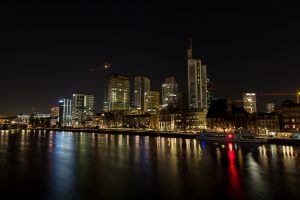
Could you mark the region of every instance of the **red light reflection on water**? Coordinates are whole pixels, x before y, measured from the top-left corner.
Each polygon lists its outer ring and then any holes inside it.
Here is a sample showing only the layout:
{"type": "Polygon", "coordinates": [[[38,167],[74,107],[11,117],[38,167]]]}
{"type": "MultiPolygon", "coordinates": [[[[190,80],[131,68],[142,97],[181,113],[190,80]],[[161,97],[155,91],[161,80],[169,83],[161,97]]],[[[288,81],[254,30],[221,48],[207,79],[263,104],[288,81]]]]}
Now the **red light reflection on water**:
{"type": "Polygon", "coordinates": [[[229,167],[229,190],[230,194],[233,199],[243,199],[241,192],[240,182],[240,178],[235,164],[235,160],[236,158],[232,143],[228,143],[228,149],[229,167]]]}

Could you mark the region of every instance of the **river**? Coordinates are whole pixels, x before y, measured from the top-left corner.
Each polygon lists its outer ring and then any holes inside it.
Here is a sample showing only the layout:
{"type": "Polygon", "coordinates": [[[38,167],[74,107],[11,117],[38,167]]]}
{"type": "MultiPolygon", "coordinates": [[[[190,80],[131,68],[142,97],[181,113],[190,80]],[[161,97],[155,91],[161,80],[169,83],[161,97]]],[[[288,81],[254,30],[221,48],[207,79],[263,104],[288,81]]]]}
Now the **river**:
{"type": "Polygon", "coordinates": [[[244,144],[203,142],[193,139],[107,134],[40,131],[31,131],[14,132],[0,131],[0,196],[12,199],[115,199],[243,199],[300,199],[300,146],[244,144]]]}

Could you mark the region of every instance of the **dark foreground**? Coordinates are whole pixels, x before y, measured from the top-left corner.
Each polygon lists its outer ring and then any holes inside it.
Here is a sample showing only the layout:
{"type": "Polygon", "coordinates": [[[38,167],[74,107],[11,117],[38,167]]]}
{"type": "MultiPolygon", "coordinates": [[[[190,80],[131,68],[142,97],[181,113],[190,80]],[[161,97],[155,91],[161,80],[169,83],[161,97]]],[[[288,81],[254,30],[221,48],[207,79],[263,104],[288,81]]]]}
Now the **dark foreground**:
{"type": "Polygon", "coordinates": [[[0,191],[1,199],[118,199],[222,199],[300,199],[300,147],[296,146],[268,145],[242,144],[226,143],[225,144],[201,142],[194,139],[104,134],[61,132],[52,132],[42,131],[10,133],[1,131],[0,136],[0,191]]]}

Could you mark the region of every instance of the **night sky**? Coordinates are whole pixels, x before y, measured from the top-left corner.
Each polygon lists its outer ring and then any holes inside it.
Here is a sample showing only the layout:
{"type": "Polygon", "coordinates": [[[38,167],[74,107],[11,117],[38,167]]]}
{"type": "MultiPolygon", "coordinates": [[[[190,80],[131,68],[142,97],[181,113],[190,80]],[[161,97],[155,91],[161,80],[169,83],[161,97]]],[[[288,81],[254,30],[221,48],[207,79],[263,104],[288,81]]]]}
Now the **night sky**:
{"type": "Polygon", "coordinates": [[[0,8],[1,25],[0,40],[1,60],[0,58],[1,78],[0,114],[15,114],[36,111],[49,113],[50,107],[55,106],[60,98],[70,98],[74,92],[85,92],[94,94],[96,99],[96,111],[100,110],[103,93],[103,72],[101,68],[105,62],[110,62],[112,66],[112,72],[130,75],[143,75],[151,78],[151,89],[161,91],[161,84],[166,76],[174,76],[178,80],[180,91],[187,91],[187,78],[186,51],[189,36],[193,38],[193,55],[207,64],[208,77],[215,83],[215,97],[230,97],[234,99],[241,99],[243,92],[256,92],[259,108],[263,111],[264,104],[269,101],[279,103],[288,98],[294,100],[294,96],[286,97],[265,97],[258,95],[263,92],[293,92],[299,87],[300,57],[300,6],[294,3],[289,4],[284,1],[271,1],[263,3],[249,1],[228,1],[204,3],[200,1],[161,2],[147,1],[112,1],[105,3],[91,3],[87,1],[75,3],[1,3],[0,8]]]}

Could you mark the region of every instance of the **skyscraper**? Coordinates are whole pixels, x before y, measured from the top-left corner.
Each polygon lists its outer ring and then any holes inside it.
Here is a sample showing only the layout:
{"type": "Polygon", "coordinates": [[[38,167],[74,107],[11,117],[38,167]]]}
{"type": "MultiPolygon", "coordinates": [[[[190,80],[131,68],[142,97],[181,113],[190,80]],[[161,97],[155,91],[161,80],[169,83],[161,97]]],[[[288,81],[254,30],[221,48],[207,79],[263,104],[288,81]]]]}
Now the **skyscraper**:
{"type": "Polygon", "coordinates": [[[244,93],[243,95],[243,99],[244,109],[249,113],[255,113],[256,111],[256,97],[255,93],[244,93]]]}
{"type": "Polygon", "coordinates": [[[134,84],[134,105],[139,109],[144,110],[144,99],[145,93],[150,91],[150,79],[149,79],[146,77],[142,77],[138,76],[140,77],[135,77],[134,84]]]}
{"type": "Polygon", "coordinates": [[[94,113],[94,96],[90,94],[76,93],[74,95],[73,93],[72,108],[72,117],[73,125],[83,125],[84,122],[91,119],[94,113]]]}
{"type": "Polygon", "coordinates": [[[207,99],[208,103],[207,103],[208,105],[208,109],[213,99],[213,93],[215,89],[214,83],[209,79],[207,79],[207,99]]]}
{"type": "Polygon", "coordinates": [[[104,88],[103,93],[104,91],[103,107],[102,110],[104,111],[108,111],[108,89],[107,85],[108,77],[109,70],[111,66],[109,63],[105,63],[104,66],[104,86],[103,90],[104,88]]]}
{"type": "Polygon", "coordinates": [[[126,76],[118,74],[111,74],[108,78],[107,84],[108,98],[108,110],[112,111],[115,110],[128,110],[130,105],[130,81],[128,76],[126,76]]]}
{"type": "Polygon", "coordinates": [[[72,122],[72,100],[70,99],[63,99],[59,100],[59,120],[58,120],[61,124],[63,126],[71,126],[72,122]]]}
{"type": "Polygon", "coordinates": [[[159,92],[155,91],[149,91],[145,93],[144,106],[144,111],[148,112],[153,113],[157,112],[159,108],[159,92]]]}
{"type": "Polygon", "coordinates": [[[192,41],[190,38],[190,45],[187,51],[188,74],[188,98],[189,108],[192,109],[196,109],[201,110],[206,109],[208,108],[207,91],[207,80],[206,65],[203,65],[200,59],[193,59],[192,54],[192,41]]]}
{"type": "Polygon", "coordinates": [[[166,106],[170,105],[174,107],[177,107],[178,105],[178,85],[174,77],[167,77],[169,78],[165,78],[165,83],[162,84],[162,105],[166,106]]]}

